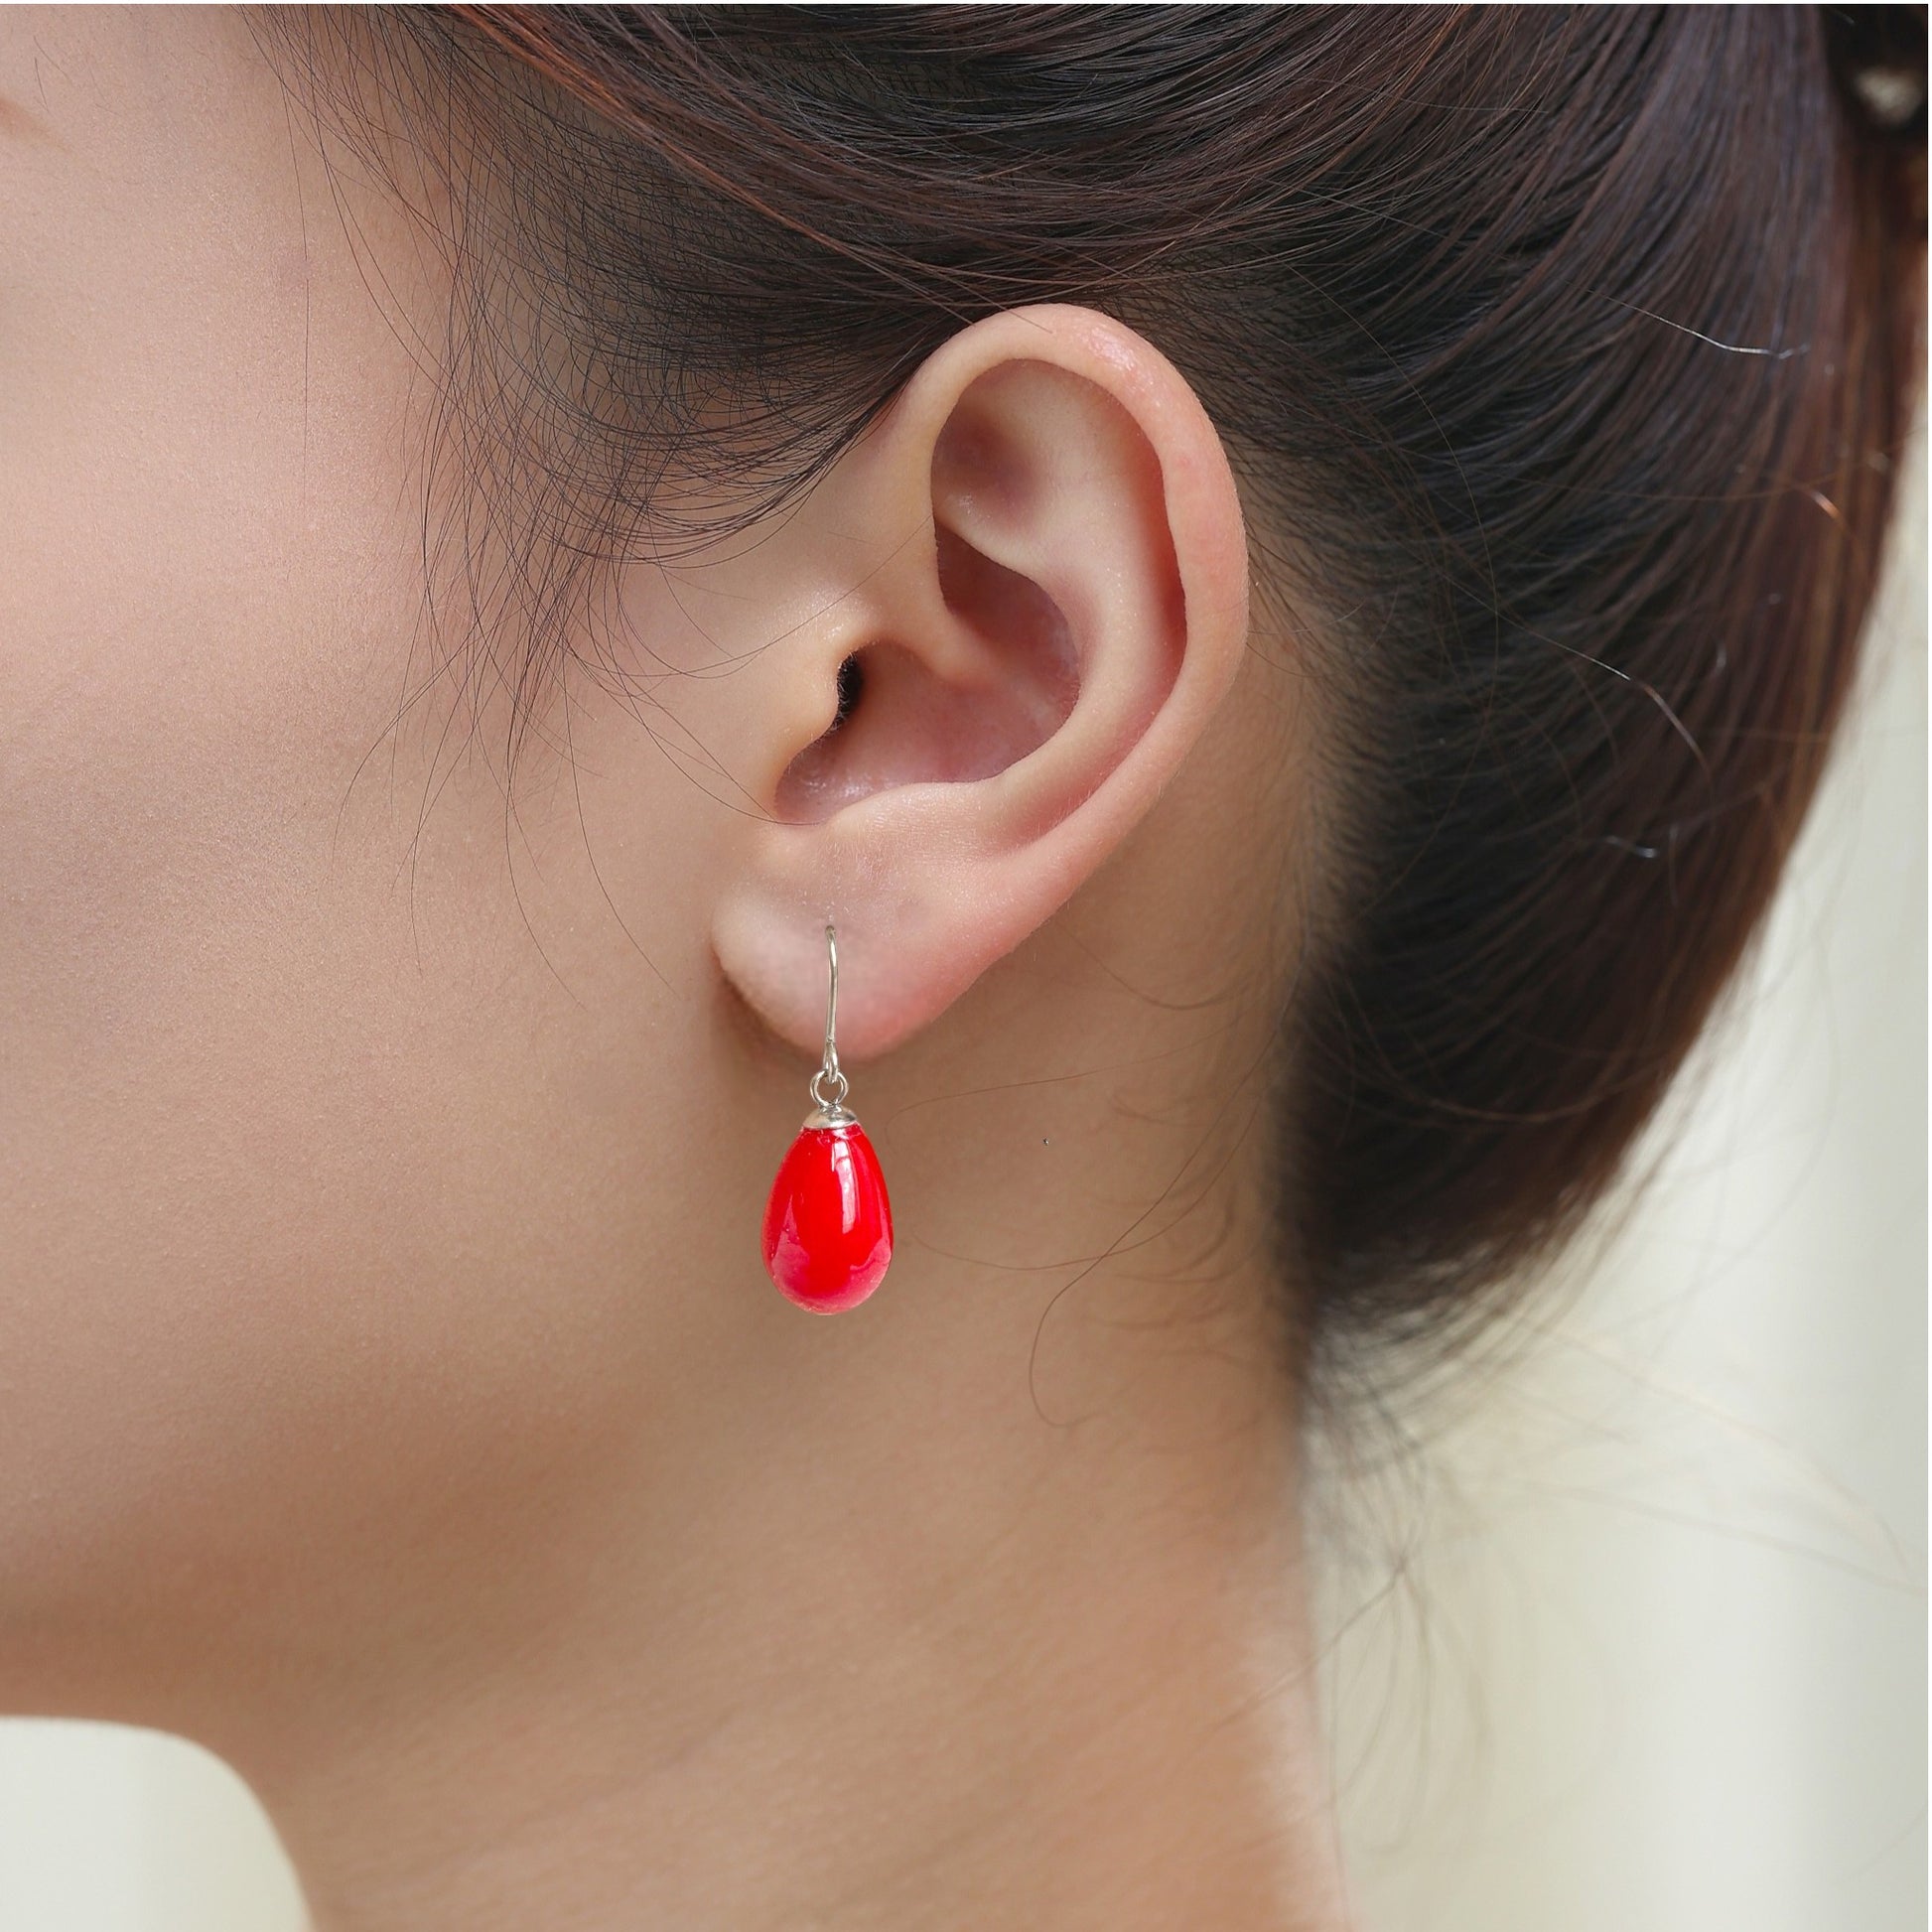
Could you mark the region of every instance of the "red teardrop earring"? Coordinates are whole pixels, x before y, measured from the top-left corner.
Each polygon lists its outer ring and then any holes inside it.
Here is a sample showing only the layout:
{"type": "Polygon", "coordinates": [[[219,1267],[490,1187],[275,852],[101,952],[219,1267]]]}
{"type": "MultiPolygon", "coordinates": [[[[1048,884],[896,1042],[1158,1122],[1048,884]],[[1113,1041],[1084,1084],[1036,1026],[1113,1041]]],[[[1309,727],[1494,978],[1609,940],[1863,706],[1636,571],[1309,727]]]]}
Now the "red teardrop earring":
{"type": "Polygon", "coordinates": [[[810,1311],[830,1313],[854,1308],[871,1294],[887,1272],[894,1246],[890,1202],[877,1155],[856,1118],[844,1104],[850,1086],[838,1063],[835,1035],[838,966],[834,926],[826,923],[829,976],[827,1018],[822,1064],[808,1085],[814,1106],[777,1172],[761,1225],[763,1258],[774,1283],[789,1300],[810,1311]]]}

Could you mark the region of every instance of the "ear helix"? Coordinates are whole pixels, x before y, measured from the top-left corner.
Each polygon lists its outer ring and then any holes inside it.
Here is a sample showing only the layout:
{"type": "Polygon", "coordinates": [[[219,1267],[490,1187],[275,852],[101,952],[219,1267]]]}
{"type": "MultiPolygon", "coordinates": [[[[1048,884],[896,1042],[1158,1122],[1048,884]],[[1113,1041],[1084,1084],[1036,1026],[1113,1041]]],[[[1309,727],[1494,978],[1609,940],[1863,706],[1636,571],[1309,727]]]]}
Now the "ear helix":
{"type": "Polygon", "coordinates": [[[814,1105],[776,1173],[762,1222],[762,1255],[773,1282],[790,1301],[814,1312],[829,1313],[851,1309],[868,1298],[886,1274],[894,1247],[890,1200],[878,1158],[855,1115],[844,1105],[850,1084],[839,1066],[835,1040],[838,968],[834,925],[825,926],[828,955],[828,1006],[822,1064],[808,1085],[814,1105]]]}

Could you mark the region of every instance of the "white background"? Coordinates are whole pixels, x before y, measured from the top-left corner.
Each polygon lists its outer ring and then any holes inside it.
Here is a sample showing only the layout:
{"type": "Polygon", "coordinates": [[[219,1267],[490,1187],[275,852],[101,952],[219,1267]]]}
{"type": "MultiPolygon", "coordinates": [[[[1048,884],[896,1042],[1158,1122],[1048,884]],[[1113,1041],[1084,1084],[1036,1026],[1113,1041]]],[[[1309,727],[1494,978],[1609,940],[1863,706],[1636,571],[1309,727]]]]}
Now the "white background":
{"type": "MultiPolygon", "coordinates": [[[[1662,1137],[1665,1169],[1620,1241],[1532,1304],[1497,1358],[1465,1370],[1412,1425],[1421,1450],[1323,1484],[1327,1643],[1322,1662],[1344,1835],[1367,1922],[1379,1932],[1911,1932],[1925,1927],[1926,690],[1924,451],[1919,441],[1893,578],[1856,721],[1749,983],[1662,1137]]],[[[0,1722],[0,1932],[297,1932],[300,1900],[264,1819],[235,1778],[193,1746],[129,1730],[0,1722]]]]}

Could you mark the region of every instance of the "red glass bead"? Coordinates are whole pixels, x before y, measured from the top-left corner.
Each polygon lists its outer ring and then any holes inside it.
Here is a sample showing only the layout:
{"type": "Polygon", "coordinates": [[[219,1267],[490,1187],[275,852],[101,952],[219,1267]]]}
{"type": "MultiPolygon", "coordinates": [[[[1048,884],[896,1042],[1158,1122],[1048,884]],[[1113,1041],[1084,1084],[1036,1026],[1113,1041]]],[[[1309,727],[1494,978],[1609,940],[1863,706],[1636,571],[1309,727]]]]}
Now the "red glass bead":
{"type": "Polygon", "coordinates": [[[765,1211],[762,1232],[763,1259],[775,1285],[793,1302],[816,1312],[835,1312],[855,1307],[872,1293],[887,1271],[894,1245],[889,1195],[877,1156],[863,1130],[855,1124],[802,1129],[778,1170],[765,1211]]]}

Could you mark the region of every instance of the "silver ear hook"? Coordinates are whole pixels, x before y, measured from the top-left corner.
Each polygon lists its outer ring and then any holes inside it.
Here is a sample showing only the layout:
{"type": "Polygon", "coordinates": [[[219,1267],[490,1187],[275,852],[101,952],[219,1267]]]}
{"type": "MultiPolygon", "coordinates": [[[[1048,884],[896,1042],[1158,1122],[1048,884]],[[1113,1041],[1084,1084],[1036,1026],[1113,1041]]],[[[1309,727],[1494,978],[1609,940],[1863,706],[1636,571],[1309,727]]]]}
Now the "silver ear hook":
{"type": "Polygon", "coordinates": [[[803,1124],[807,1127],[827,1127],[854,1124],[857,1118],[843,1104],[849,1091],[849,1083],[839,1066],[835,1037],[838,979],[838,963],[834,924],[828,920],[825,929],[828,953],[828,1001],[822,1064],[809,1083],[809,1091],[815,1109],[803,1124]]]}

